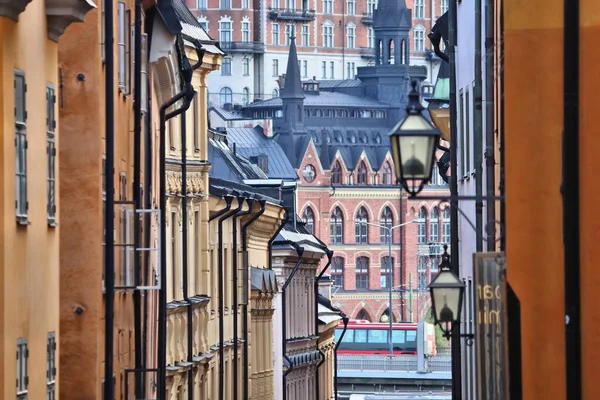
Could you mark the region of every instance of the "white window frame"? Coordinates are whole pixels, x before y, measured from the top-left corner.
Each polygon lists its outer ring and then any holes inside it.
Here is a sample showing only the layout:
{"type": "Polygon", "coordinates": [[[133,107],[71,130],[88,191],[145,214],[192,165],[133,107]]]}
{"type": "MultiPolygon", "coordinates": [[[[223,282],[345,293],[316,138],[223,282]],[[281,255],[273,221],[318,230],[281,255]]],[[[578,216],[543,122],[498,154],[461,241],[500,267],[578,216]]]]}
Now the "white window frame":
{"type": "Polygon", "coordinates": [[[291,39],[290,38],[293,34],[294,38],[295,36],[296,27],[295,24],[286,24],[285,28],[286,44],[288,47],[291,43],[291,39]]]}
{"type": "Polygon", "coordinates": [[[233,24],[231,20],[225,19],[220,21],[219,22],[219,38],[220,43],[231,43],[232,39],[233,24]],[[228,37],[223,36],[227,33],[228,37]],[[225,27],[225,24],[228,24],[228,27],[225,27]]]}
{"type": "Polygon", "coordinates": [[[367,13],[368,15],[372,15],[377,7],[377,1],[375,0],[367,0],[367,13]]]}
{"type": "Polygon", "coordinates": [[[373,49],[375,45],[375,38],[374,31],[372,27],[368,27],[367,32],[367,34],[368,48],[373,49]]]}
{"type": "Polygon", "coordinates": [[[47,141],[47,221],[50,226],[56,226],[56,128],[56,117],[55,102],[56,98],[54,86],[49,82],[46,87],[46,109],[47,117],[46,116],[47,141]]]}
{"type": "Polygon", "coordinates": [[[242,42],[247,43],[251,42],[250,41],[250,22],[246,20],[242,21],[242,42]]]}
{"type": "Polygon", "coordinates": [[[347,44],[347,48],[352,49],[354,49],[356,44],[356,29],[355,25],[351,24],[349,24],[346,28],[347,44]]]}
{"type": "Polygon", "coordinates": [[[440,3],[441,11],[441,15],[442,15],[448,11],[448,0],[441,0],[440,3]]]}
{"type": "Polygon", "coordinates": [[[27,188],[28,184],[27,175],[27,150],[28,146],[27,135],[27,128],[26,124],[27,116],[26,97],[27,87],[25,75],[22,71],[14,70],[15,102],[15,176],[16,180],[15,184],[16,198],[15,205],[17,222],[22,225],[28,225],[28,192],[27,188]],[[22,82],[21,93],[21,99],[19,102],[18,90],[19,90],[17,81],[19,78],[22,82]]]}
{"type": "Polygon", "coordinates": [[[148,46],[148,38],[146,33],[142,33],[141,38],[141,92],[141,110],[143,114],[147,113],[148,107],[148,46]]]}
{"type": "Polygon", "coordinates": [[[230,10],[232,7],[232,0],[220,0],[220,2],[219,6],[221,10],[230,10]]]}
{"type": "Polygon", "coordinates": [[[233,102],[233,91],[228,87],[224,87],[220,89],[219,94],[219,98],[220,106],[224,106],[223,105],[228,103],[232,104],[233,102]],[[232,101],[227,101],[228,97],[226,96],[231,96],[228,98],[232,101]],[[225,101],[222,100],[225,98],[225,101]]]}
{"type": "Polygon", "coordinates": [[[422,52],[424,51],[425,41],[425,29],[421,26],[416,26],[413,32],[414,48],[415,53],[416,52],[422,52]]]}
{"type": "Polygon", "coordinates": [[[346,11],[347,15],[354,15],[355,13],[355,0],[347,0],[347,2],[346,11]]]}
{"type": "Polygon", "coordinates": [[[425,15],[425,0],[415,0],[414,5],[415,12],[414,17],[416,19],[424,19],[425,15]]]}
{"type": "Polygon", "coordinates": [[[323,0],[323,14],[333,14],[333,0],[323,0]]]}
{"type": "Polygon", "coordinates": [[[273,77],[278,77],[279,75],[279,60],[277,59],[273,59],[272,66],[273,77]]]}
{"type": "Polygon", "coordinates": [[[335,79],[335,63],[334,61],[330,61],[329,65],[330,67],[330,79],[335,79]]]}
{"type": "Polygon", "coordinates": [[[334,25],[330,23],[325,23],[322,28],[323,47],[327,48],[331,48],[333,47],[334,39],[334,25]]]}
{"type": "Polygon", "coordinates": [[[249,76],[250,74],[250,62],[249,58],[243,58],[242,62],[243,66],[243,75],[245,76],[249,76]]]}
{"type": "Polygon", "coordinates": [[[47,340],[47,374],[46,378],[47,386],[47,400],[54,400],[56,396],[55,393],[55,388],[57,371],[56,364],[56,350],[57,346],[56,341],[56,334],[53,332],[49,332],[47,340]]]}
{"type": "Polygon", "coordinates": [[[232,58],[230,57],[224,57],[222,61],[221,68],[221,76],[231,76],[232,74],[232,58]]]}
{"type": "Polygon", "coordinates": [[[16,390],[17,400],[27,400],[29,379],[28,372],[28,361],[29,353],[27,339],[25,338],[17,338],[16,374],[16,390]]]}
{"type": "Polygon", "coordinates": [[[249,0],[242,0],[242,9],[247,9],[251,8],[249,6],[249,2],[250,4],[249,0]]]}
{"type": "Polygon", "coordinates": [[[307,78],[308,76],[308,62],[307,60],[303,60],[302,63],[302,68],[303,73],[302,74],[303,78],[307,78]]]}
{"type": "Polygon", "coordinates": [[[196,3],[196,9],[207,9],[208,1],[209,0],[197,0],[196,3]]]}
{"type": "Polygon", "coordinates": [[[322,79],[327,79],[327,63],[326,61],[322,61],[322,79]]]}
{"type": "Polygon", "coordinates": [[[250,91],[248,87],[244,87],[242,93],[242,105],[246,106],[249,104],[250,100],[250,91]]]}
{"type": "Polygon", "coordinates": [[[436,206],[431,210],[430,214],[429,223],[429,241],[432,242],[437,243],[439,240],[439,210],[436,206]]]}
{"type": "Polygon", "coordinates": [[[278,23],[273,23],[271,26],[271,39],[272,45],[279,45],[280,43],[280,39],[279,41],[280,36],[279,25],[278,23]]]}
{"type": "Polygon", "coordinates": [[[309,34],[310,30],[309,25],[302,25],[302,46],[308,47],[310,44],[310,38],[309,34]]]}
{"type": "Polygon", "coordinates": [[[427,239],[427,234],[426,236],[427,228],[426,230],[427,217],[427,213],[425,209],[421,208],[418,215],[417,222],[417,226],[418,234],[417,236],[418,244],[425,244],[427,239]]]}
{"type": "Polygon", "coordinates": [[[127,18],[128,14],[126,11],[126,6],[124,1],[120,0],[117,5],[117,34],[118,56],[118,88],[125,94],[129,94],[127,82],[127,71],[126,60],[128,52],[127,45],[129,41],[128,35],[129,29],[127,29],[127,18]]]}
{"type": "Polygon", "coordinates": [[[447,206],[441,213],[442,213],[442,242],[445,243],[449,243],[450,241],[451,233],[450,214],[450,210],[447,206]]]}

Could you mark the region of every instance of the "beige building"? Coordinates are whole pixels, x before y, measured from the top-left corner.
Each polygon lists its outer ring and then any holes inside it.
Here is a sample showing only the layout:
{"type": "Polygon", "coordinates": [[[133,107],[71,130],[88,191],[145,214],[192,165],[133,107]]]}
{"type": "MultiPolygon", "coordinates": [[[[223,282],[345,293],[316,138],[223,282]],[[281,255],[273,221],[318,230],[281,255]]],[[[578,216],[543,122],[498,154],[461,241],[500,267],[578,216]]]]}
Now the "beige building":
{"type": "Polygon", "coordinates": [[[3,145],[0,151],[1,194],[0,199],[1,249],[0,274],[2,311],[0,315],[0,353],[3,357],[0,367],[0,399],[27,399],[58,398],[59,356],[59,289],[59,242],[62,226],[69,214],[62,212],[64,204],[59,200],[60,178],[58,164],[64,149],[58,114],[58,104],[60,82],[58,64],[58,41],[66,28],[73,22],[82,22],[86,13],[95,6],[91,1],[63,0],[1,0],[0,5],[0,101],[2,108],[0,115],[0,135],[3,145]]]}

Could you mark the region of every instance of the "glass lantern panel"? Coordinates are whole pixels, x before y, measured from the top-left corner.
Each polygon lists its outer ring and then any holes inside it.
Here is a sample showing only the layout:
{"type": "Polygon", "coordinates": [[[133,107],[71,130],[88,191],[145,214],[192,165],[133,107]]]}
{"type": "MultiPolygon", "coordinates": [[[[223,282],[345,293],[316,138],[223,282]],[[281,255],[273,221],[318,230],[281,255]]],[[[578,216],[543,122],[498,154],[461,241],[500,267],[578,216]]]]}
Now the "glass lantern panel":
{"type": "Polygon", "coordinates": [[[398,130],[403,131],[415,131],[413,130],[422,131],[430,131],[434,128],[431,123],[424,118],[421,113],[413,115],[407,115],[407,116],[398,129],[398,130]]]}
{"type": "Polygon", "coordinates": [[[427,180],[431,174],[432,159],[434,151],[436,137],[432,135],[416,136],[407,136],[399,136],[399,149],[402,166],[401,176],[405,179],[422,179],[427,180]]]}

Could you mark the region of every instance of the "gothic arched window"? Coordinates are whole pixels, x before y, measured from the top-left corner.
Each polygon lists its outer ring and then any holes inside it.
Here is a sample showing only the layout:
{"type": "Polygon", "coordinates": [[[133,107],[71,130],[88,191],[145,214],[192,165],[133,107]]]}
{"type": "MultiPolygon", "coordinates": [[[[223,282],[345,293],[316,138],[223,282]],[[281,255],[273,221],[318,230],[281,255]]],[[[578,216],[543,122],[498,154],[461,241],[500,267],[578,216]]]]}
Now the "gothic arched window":
{"type": "Polygon", "coordinates": [[[389,163],[390,162],[386,162],[383,167],[382,178],[383,182],[382,183],[386,185],[391,185],[392,183],[392,174],[391,167],[389,163]]]}
{"type": "Polygon", "coordinates": [[[380,230],[380,243],[389,243],[389,231],[392,227],[393,220],[393,216],[391,211],[389,207],[386,207],[381,214],[380,223],[382,227],[380,230]]]}
{"type": "Polygon", "coordinates": [[[366,257],[356,257],[356,289],[369,289],[369,259],[366,257]]]}
{"type": "Polygon", "coordinates": [[[364,244],[368,243],[368,215],[364,207],[361,207],[358,211],[356,215],[355,224],[355,231],[356,243],[364,243],[364,244]]]}
{"type": "Polygon", "coordinates": [[[330,244],[339,244],[343,243],[343,216],[339,207],[336,207],[331,215],[330,222],[330,244]]]}
{"type": "Polygon", "coordinates": [[[427,216],[426,211],[424,207],[422,207],[419,212],[418,219],[417,218],[418,230],[418,243],[423,245],[426,241],[426,218],[427,216]]]}
{"type": "Polygon", "coordinates": [[[358,167],[357,176],[357,184],[367,184],[367,169],[365,164],[362,160],[358,167]]]}
{"type": "Polygon", "coordinates": [[[430,233],[429,237],[431,242],[438,242],[439,238],[439,221],[438,208],[434,207],[431,212],[430,217],[430,233]]]}
{"type": "Polygon", "coordinates": [[[311,208],[310,207],[306,207],[303,214],[303,220],[308,231],[312,234],[314,234],[314,214],[311,208]]]}
{"type": "Polygon", "coordinates": [[[334,184],[342,184],[342,169],[340,164],[339,161],[336,161],[332,169],[331,174],[331,183],[334,184]]]}

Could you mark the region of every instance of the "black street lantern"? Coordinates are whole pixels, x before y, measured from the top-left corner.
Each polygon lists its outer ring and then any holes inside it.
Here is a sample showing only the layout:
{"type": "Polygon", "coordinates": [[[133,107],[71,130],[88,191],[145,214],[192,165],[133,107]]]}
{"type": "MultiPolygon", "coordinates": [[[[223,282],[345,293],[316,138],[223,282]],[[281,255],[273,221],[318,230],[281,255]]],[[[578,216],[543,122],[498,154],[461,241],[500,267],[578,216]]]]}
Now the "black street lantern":
{"type": "Polygon", "coordinates": [[[395,165],[396,176],[406,191],[414,196],[420,192],[425,184],[430,181],[436,149],[441,132],[422,115],[423,108],[420,102],[420,96],[417,90],[417,82],[412,80],[412,89],[409,95],[409,99],[406,109],[406,117],[397,124],[389,134],[392,148],[392,154],[395,165]]]}
{"type": "Polygon", "coordinates": [[[441,263],[439,267],[440,271],[428,286],[430,292],[435,323],[439,325],[442,330],[445,338],[449,339],[451,335],[453,324],[459,322],[465,285],[456,274],[450,271],[450,257],[447,252],[447,245],[445,245],[441,263]]]}

